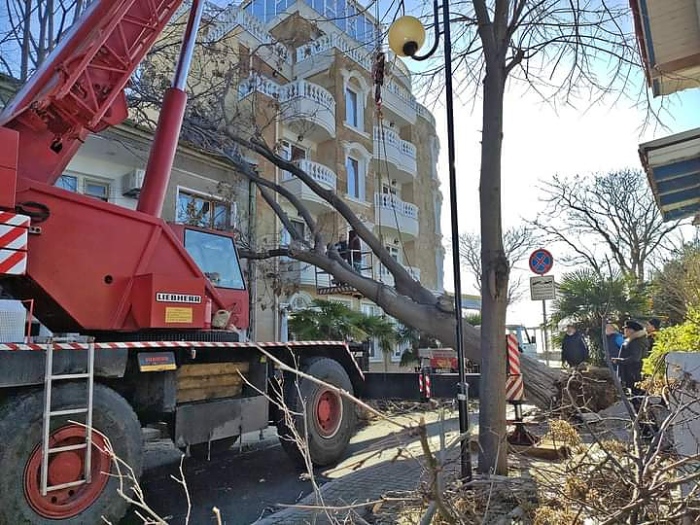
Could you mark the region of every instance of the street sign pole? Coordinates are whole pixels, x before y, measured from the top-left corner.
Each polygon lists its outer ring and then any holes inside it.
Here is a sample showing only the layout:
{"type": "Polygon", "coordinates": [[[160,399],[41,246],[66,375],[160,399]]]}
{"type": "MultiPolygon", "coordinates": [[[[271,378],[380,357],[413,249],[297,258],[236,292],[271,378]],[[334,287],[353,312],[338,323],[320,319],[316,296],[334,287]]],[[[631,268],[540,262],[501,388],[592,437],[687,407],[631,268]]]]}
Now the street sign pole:
{"type": "Polygon", "coordinates": [[[554,261],[552,253],[545,249],[541,248],[532,252],[529,259],[529,266],[532,272],[539,275],[541,277],[532,277],[530,281],[531,293],[531,300],[542,299],[542,313],[543,317],[542,332],[542,337],[544,348],[546,364],[549,366],[549,340],[547,326],[547,318],[546,299],[554,299],[556,292],[556,284],[552,276],[551,281],[544,277],[552,268],[554,261]]]}
{"type": "Polygon", "coordinates": [[[547,324],[547,319],[546,300],[542,300],[542,304],[543,322],[542,329],[544,349],[545,355],[546,364],[549,368],[549,346],[547,324]]]}

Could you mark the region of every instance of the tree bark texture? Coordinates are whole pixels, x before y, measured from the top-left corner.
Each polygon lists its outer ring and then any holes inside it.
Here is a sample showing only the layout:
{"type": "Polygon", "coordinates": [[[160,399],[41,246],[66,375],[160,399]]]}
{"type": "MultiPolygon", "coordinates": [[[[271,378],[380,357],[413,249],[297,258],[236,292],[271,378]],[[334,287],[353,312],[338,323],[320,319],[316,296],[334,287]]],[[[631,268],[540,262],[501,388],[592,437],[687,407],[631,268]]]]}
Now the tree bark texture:
{"type": "Polygon", "coordinates": [[[509,265],[503,248],[501,210],[501,163],[505,74],[505,65],[498,60],[488,60],[484,82],[480,191],[481,246],[482,277],[481,296],[482,300],[480,400],[479,407],[479,472],[507,475],[507,460],[505,410],[506,405],[505,392],[506,375],[505,326],[508,292],[509,265]]]}

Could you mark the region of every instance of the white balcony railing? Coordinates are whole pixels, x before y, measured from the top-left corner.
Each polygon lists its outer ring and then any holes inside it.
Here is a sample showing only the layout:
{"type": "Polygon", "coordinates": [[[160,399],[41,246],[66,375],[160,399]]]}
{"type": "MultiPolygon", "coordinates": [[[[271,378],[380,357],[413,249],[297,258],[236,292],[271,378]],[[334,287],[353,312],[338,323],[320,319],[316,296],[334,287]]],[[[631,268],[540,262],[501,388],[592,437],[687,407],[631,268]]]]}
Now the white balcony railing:
{"type": "Polygon", "coordinates": [[[280,85],[268,78],[258,75],[252,75],[239,85],[239,101],[256,91],[279,101],[283,118],[287,122],[302,120],[319,125],[324,129],[327,136],[319,137],[311,136],[318,139],[335,137],[335,117],[336,103],[332,94],[321,86],[305,80],[299,80],[286,84],[280,85]]]}
{"type": "MultiPolygon", "coordinates": [[[[400,170],[409,174],[411,178],[415,176],[417,172],[417,160],[416,147],[411,143],[400,138],[399,134],[391,128],[378,126],[374,128],[374,158],[382,162],[386,160],[392,163],[400,170]]],[[[406,177],[397,177],[403,180],[406,177]]]]}
{"type": "Polygon", "coordinates": [[[408,236],[417,237],[419,230],[419,209],[415,204],[404,202],[395,195],[380,193],[375,193],[375,207],[376,223],[383,228],[389,228],[397,230],[408,236]]]}
{"type": "MultiPolygon", "coordinates": [[[[315,181],[327,188],[335,191],[337,182],[337,177],[334,171],[322,164],[305,159],[302,159],[295,162],[299,167],[301,169],[311,176],[315,181]]],[[[284,171],[284,181],[296,179],[291,173],[284,171]]]]}
{"type": "Polygon", "coordinates": [[[368,71],[372,71],[372,59],[371,52],[363,48],[340,34],[326,34],[296,49],[296,58],[298,63],[308,59],[313,59],[316,55],[325,53],[333,48],[337,49],[368,71]]]}
{"type": "MultiPolygon", "coordinates": [[[[297,177],[288,172],[284,172],[282,176],[284,187],[305,203],[305,204],[312,212],[317,213],[327,210],[331,205],[316,193],[297,177]]],[[[317,182],[325,188],[336,191],[337,178],[335,172],[326,166],[322,164],[304,159],[296,161],[299,167],[313,178],[317,182]]]]}
{"type": "Polygon", "coordinates": [[[207,37],[210,42],[215,42],[227,34],[233,29],[238,26],[242,27],[252,36],[267,47],[273,47],[275,56],[284,63],[290,66],[292,65],[292,58],[287,47],[276,41],[272,35],[265,28],[264,23],[254,16],[243,10],[233,6],[217,13],[217,22],[214,27],[209,33],[207,37]]]}
{"type": "Polygon", "coordinates": [[[420,105],[415,100],[411,93],[394,80],[390,80],[384,87],[382,99],[383,105],[412,124],[416,122],[417,109],[420,105]]]}

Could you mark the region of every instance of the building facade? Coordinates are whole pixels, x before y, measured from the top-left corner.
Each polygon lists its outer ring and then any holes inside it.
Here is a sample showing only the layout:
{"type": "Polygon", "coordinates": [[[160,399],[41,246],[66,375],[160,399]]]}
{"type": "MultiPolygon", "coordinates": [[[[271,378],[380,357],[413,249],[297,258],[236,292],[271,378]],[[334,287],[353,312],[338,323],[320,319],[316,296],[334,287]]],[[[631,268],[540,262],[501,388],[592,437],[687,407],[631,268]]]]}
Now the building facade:
{"type": "MultiPolygon", "coordinates": [[[[382,242],[389,253],[429,289],[441,294],[444,253],[440,228],[442,198],[436,169],[439,146],[432,114],[414,98],[409,70],[395,57],[387,56],[380,105],[375,101],[372,69],[381,36],[376,20],[361,5],[345,0],[285,0],[278,2],[256,0],[225,10],[209,37],[217,40],[236,35],[241,57],[249,57],[247,73],[239,85],[238,102],[259,111],[274,101],[279,109],[275,126],[268,126],[267,143],[278,144],[283,156],[294,161],[324,187],[336,191],[382,242]]],[[[287,319],[297,309],[308,306],[316,296],[339,302],[370,315],[382,315],[381,309],[367,299],[339,291],[329,276],[299,262],[280,260],[274,273],[290,284],[285,295],[271,297],[258,291],[259,302],[255,335],[258,340],[288,339],[287,319]],[[264,303],[263,294],[272,300],[272,307],[264,303]]],[[[260,164],[260,171],[288,189],[312,212],[327,240],[348,239],[351,230],[338,213],[294,176],[270,165],[260,164]]],[[[260,239],[274,239],[283,246],[290,237],[267,205],[258,201],[256,232],[260,239]]],[[[392,286],[394,277],[362,247],[358,271],[392,286]]],[[[396,369],[403,349],[399,344],[391,355],[383,355],[374,344],[370,358],[374,369],[396,369]]],[[[282,201],[280,205],[292,214],[292,208],[282,201]]]]}

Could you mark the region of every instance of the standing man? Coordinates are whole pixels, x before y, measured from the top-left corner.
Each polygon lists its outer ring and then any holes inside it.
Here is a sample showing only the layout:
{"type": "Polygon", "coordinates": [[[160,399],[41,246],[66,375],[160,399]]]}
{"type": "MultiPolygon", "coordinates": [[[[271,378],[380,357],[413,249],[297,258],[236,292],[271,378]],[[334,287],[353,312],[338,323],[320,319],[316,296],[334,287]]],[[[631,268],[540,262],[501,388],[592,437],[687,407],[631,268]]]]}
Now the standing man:
{"type": "Polygon", "coordinates": [[[620,377],[623,387],[630,390],[633,395],[637,395],[643,392],[634,385],[642,379],[642,359],[648,347],[647,333],[641,323],[633,320],[627,320],[624,325],[624,334],[625,338],[618,357],[613,359],[612,362],[618,364],[620,377]]]}
{"type": "Polygon", "coordinates": [[[605,327],[605,331],[607,342],[607,349],[609,358],[614,358],[619,356],[619,352],[622,346],[624,341],[624,337],[619,331],[618,326],[612,323],[607,323],[605,327]]]}
{"type": "MultiPolygon", "coordinates": [[[[646,329],[648,338],[648,348],[647,353],[650,353],[652,351],[656,336],[656,333],[660,328],[661,321],[657,318],[651,318],[647,323],[646,329]]],[[[646,355],[642,357],[648,357],[646,355]]]]}
{"type": "Polygon", "coordinates": [[[588,359],[589,351],[581,333],[580,333],[572,322],[566,326],[566,334],[562,343],[562,349],[561,358],[562,362],[573,368],[583,363],[588,359]]]}

